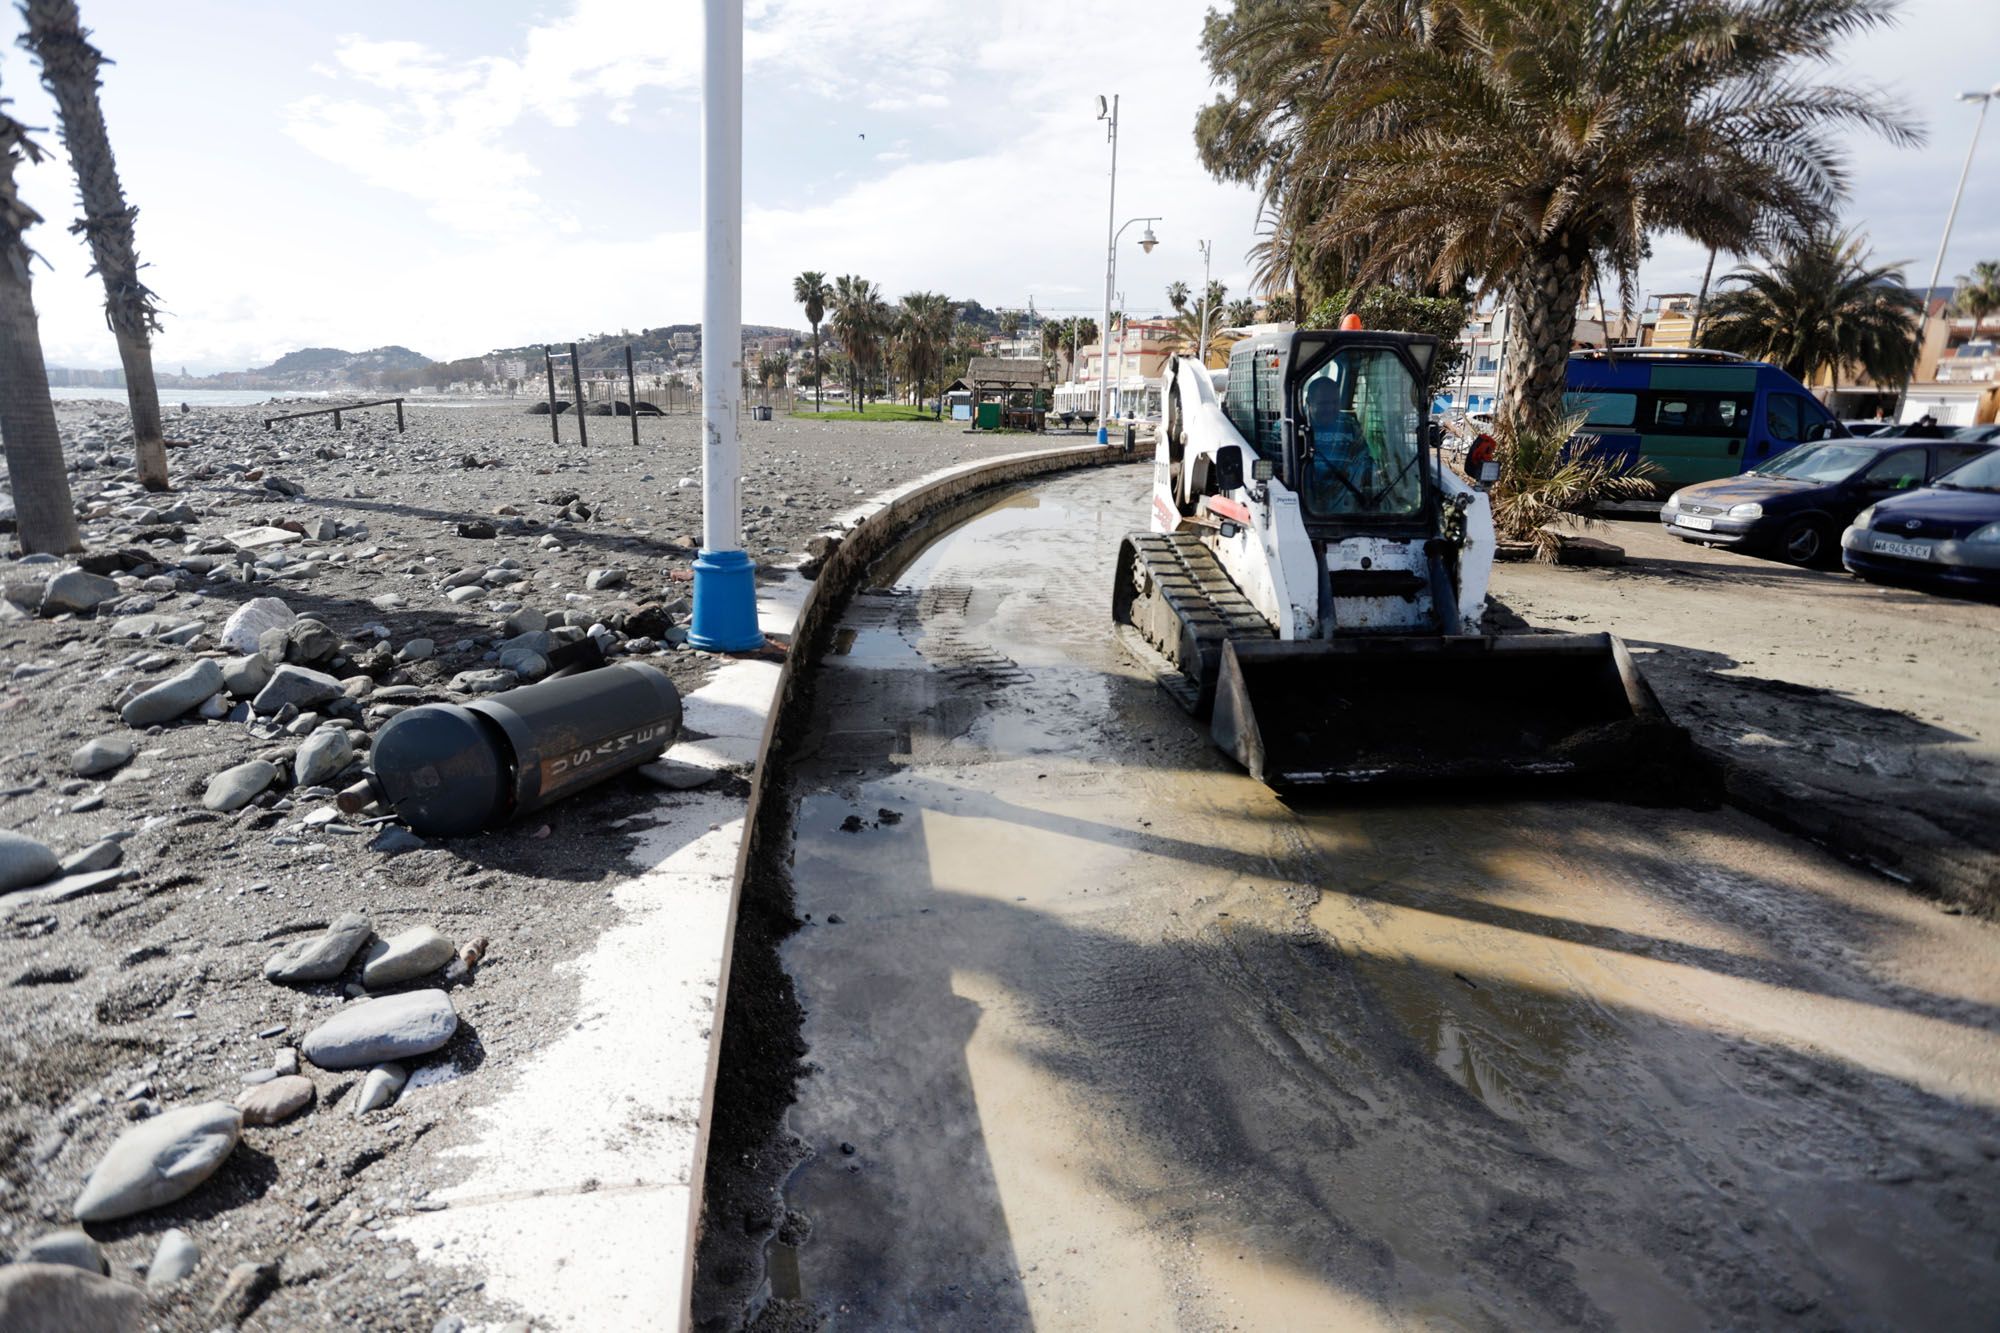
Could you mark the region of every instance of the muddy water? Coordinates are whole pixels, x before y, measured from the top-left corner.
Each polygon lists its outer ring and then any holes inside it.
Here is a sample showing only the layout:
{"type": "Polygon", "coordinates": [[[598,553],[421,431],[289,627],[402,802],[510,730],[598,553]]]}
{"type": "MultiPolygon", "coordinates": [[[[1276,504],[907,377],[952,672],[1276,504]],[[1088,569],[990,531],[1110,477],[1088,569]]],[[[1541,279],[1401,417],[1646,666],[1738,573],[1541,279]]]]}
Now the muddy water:
{"type": "Polygon", "coordinates": [[[808,1302],[842,1328],[1987,1328],[2000,1319],[2000,930],[1925,905],[1730,812],[1659,811],[1585,802],[1290,807],[1235,771],[1117,648],[1104,611],[1117,538],[1144,513],[1144,474],[1127,468],[1017,491],[908,557],[851,608],[820,679],[810,734],[795,749],[794,893],[809,924],[786,944],[813,1062],[790,1124],[813,1151],[786,1186],[812,1230],[770,1262],[775,1294],[808,1302]]]}

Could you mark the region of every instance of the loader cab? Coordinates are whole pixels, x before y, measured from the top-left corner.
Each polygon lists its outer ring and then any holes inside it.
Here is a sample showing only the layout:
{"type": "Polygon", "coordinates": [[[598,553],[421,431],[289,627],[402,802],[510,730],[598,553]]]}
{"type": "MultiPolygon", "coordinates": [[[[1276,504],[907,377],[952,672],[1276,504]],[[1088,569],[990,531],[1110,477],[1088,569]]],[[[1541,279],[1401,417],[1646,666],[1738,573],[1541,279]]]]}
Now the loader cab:
{"type": "Polygon", "coordinates": [[[1280,482],[1298,495],[1307,530],[1320,537],[1363,531],[1383,536],[1428,535],[1437,502],[1427,458],[1429,435],[1424,385],[1437,340],[1423,335],[1368,331],[1284,330],[1261,335],[1233,347],[1223,410],[1280,482]]]}

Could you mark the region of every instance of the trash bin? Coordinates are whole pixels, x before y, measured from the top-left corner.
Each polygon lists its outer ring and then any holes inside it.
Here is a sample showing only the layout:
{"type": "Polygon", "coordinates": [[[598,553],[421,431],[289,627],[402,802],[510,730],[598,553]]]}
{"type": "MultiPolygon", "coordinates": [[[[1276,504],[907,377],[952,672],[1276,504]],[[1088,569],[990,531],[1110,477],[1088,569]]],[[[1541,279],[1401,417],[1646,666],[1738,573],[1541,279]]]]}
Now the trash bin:
{"type": "Polygon", "coordinates": [[[983,430],[997,430],[1001,428],[1002,420],[1001,404],[997,402],[984,402],[977,405],[975,428],[983,430]]]}
{"type": "Polygon", "coordinates": [[[767,405],[756,405],[753,409],[754,419],[758,421],[772,421],[772,408],[767,405]]]}

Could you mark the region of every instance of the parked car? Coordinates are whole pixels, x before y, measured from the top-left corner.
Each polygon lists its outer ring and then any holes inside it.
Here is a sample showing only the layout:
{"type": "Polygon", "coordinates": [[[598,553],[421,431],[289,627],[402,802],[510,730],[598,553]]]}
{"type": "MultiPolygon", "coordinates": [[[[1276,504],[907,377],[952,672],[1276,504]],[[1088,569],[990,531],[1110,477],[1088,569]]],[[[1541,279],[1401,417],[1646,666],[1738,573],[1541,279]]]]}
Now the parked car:
{"type": "Polygon", "coordinates": [[[1572,353],[1567,363],[1566,409],[1586,414],[1582,432],[1596,439],[1595,450],[1611,457],[1636,458],[1650,464],[1657,493],[1757,469],[1795,445],[1847,435],[1846,430],[1802,384],[1780,367],[1731,354],[1701,350],[1642,348],[1572,353]]]}
{"type": "Polygon", "coordinates": [[[1960,427],[1952,438],[1961,441],[1987,443],[2000,443],[2000,422],[1960,427]]]}
{"type": "Polygon", "coordinates": [[[1993,445],[1879,437],[1831,440],[1799,446],[1772,459],[1746,475],[1683,488],[1668,498],[1659,515],[1667,531],[1690,542],[1734,546],[1767,553],[1799,566],[1832,564],[1839,550],[1840,534],[1866,506],[1920,486],[1992,450],[1993,445]]]}
{"type": "Polygon", "coordinates": [[[1894,430],[1896,423],[1883,420],[1842,420],[1841,424],[1851,437],[1864,438],[1886,434],[1894,430]]]}
{"type": "Polygon", "coordinates": [[[1887,498],[1861,511],[1842,536],[1842,562],[1849,571],[1864,579],[2000,593],[2000,449],[1992,448],[1913,493],[1887,498]]]}

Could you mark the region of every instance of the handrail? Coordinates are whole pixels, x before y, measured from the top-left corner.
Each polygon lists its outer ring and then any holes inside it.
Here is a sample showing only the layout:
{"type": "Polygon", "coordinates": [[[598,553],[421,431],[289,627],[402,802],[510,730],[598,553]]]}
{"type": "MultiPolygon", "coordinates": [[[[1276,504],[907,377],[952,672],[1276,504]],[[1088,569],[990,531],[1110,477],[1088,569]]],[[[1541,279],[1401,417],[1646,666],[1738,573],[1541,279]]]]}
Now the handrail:
{"type": "Polygon", "coordinates": [[[342,429],[341,413],[369,407],[394,404],[396,408],[398,433],[405,432],[404,397],[395,397],[342,404],[337,406],[276,415],[262,419],[264,428],[269,431],[275,422],[329,414],[333,415],[333,423],[336,430],[342,429]]]}

